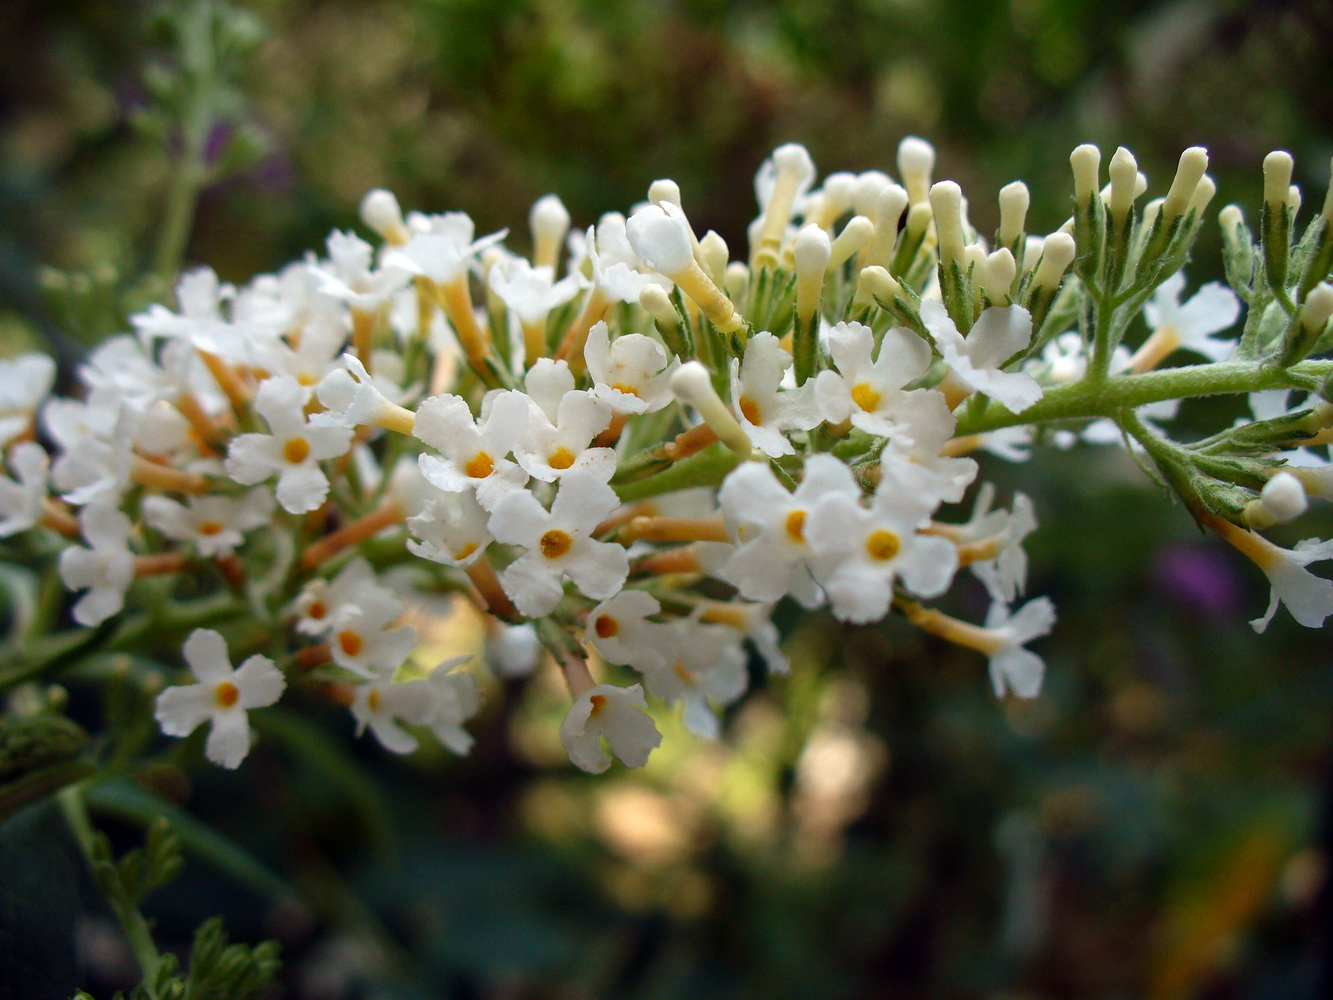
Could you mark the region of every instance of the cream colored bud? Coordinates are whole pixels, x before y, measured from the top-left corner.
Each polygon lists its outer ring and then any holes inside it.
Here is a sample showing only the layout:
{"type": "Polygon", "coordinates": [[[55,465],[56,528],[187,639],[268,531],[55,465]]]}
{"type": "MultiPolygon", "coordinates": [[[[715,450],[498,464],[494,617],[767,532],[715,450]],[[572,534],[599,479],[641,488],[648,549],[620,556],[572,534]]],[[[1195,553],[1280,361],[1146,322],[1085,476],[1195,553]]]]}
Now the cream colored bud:
{"type": "Polygon", "coordinates": [[[831,255],[831,242],[827,233],[819,225],[809,224],[802,229],[794,242],[794,261],[797,278],[796,308],[798,317],[803,321],[808,320],[819,307],[827,265],[831,255]]]}
{"type": "Polygon", "coordinates": [[[827,267],[829,271],[836,270],[869,243],[875,231],[874,223],[866,216],[856,215],[845,225],[832,244],[830,257],[827,267]]]}
{"type": "Polygon", "coordinates": [[[1260,492],[1260,499],[1266,512],[1278,523],[1286,523],[1295,519],[1305,513],[1308,508],[1308,498],[1304,487],[1300,480],[1289,472],[1282,471],[1270,478],[1260,492]]]}
{"type": "Polygon", "coordinates": [[[373,189],[364,196],[360,205],[360,216],[365,224],[392,245],[400,245],[407,242],[409,234],[405,225],[399,203],[395,195],[384,189],[373,189]]]}
{"type": "Polygon", "coordinates": [[[1314,332],[1322,329],[1333,315],[1333,286],[1326,282],[1320,282],[1307,294],[1301,309],[1301,322],[1308,331],[1314,332]]]}
{"type": "Polygon", "coordinates": [[[1270,211],[1276,211],[1284,207],[1291,182],[1294,164],[1292,156],[1287,152],[1278,150],[1269,153],[1263,161],[1264,201],[1270,207],[1270,211]]]}
{"type": "Polygon", "coordinates": [[[665,178],[653,181],[648,190],[648,201],[653,204],[660,204],[667,201],[682,208],[681,193],[678,183],[673,180],[665,178]]]}
{"type": "Polygon", "coordinates": [[[914,240],[928,230],[933,217],[933,211],[929,201],[925,201],[913,205],[909,208],[905,225],[904,234],[910,234],[914,240]]]}
{"type": "Polygon", "coordinates": [[[720,281],[729,261],[729,251],[725,240],[713,230],[709,230],[699,241],[697,256],[704,269],[714,281],[720,281]]]}
{"type": "Polygon", "coordinates": [[[1216,182],[1206,173],[1200,180],[1189,203],[1189,210],[1195,213],[1199,218],[1203,215],[1216,192],[1216,182]]]}
{"type": "Polygon", "coordinates": [[[738,302],[745,295],[750,278],[750,269],[744,262],[736,261],[728,265],[723,277],[723,287],[730,299],[734,302],[738,302]]]}
{"type": "Polygon", "coordinates": [[[876,213],[879,194],[887,186],[893,183],[892,179],[882,171],[870,170],[862,173],[857,176],[852,196],[852,206],[856,213],[873,219],[876,213]]]}
{"type": "Polygon", "coordinates": [[[1232,231],[1238,226],[1243,224],[1244,220],[1243,213],[1239,206],[1233,204],[1229,204],[1220,211],[1218,217],[1219,226],[1226,231],[1232,231]]]}
{"type": "Polygon", "coordinates": [[[535,201],[530,212],[529,223],[534,245],[533,262],[535,266],[548,266],[554,268],[558,263],[561,246],[570,226],[571,216],[557,195],[549,194],[535,201]]]}
{"type": "Polygon", "coordinates": [[[1208,153],[1203,147],[1190,147],[1183,152],[1180,158],[1177,170],[1162,206],[1163,219],[1170,220],[1184,214],[1187,210],[1196,189],[1208,166],[1208,153]]]}
{"type": "Polygon", "coordinates": [[[1076,254],[1076,245],[1072,236],[1063,232],[1056,232],[1045,239],[1040,260],[1033,279],[1034,287],[1053,288],[1058,285],[1065,272],[1072,263],[1076,254]]]}
{"type": "Polygon", "coordinates": [[[1091,144],[1082,144],[1072,151],[1070,161],[1074,179],[1075,198],[1077,205],[1083,205],[1090,201],[1098,192],[1101,155],[1099,148],[1091,144]]]}
{"type": "Polygon", "coordinates": [[[1142,225],[1144,230],[1150,230],[1161,211],[1165,202],[1165,198],[1156,198],[1148,202],[1144,207],[1142,225]]]}
{"type": "Polygon", "coordinates": [[[680,400],[695,409],[704,421],[725,445],[744,460],[750,458],[753,453],[753,446],[741,425],[714,389],[708,369],[699,361],[686,361],[670,376],[669,385],[674,395],[680,400]]]}
{"type": "Polygon", "coordinates": [[[665,289],[656,284],[648,284],[641,291],[639,297],[639,304],[644,310],[658,325],[671,328],[679,325],[680,319],[665,289]]]}
{"type": "Polygon", "coordinates": [[[870,305],[876,299],[885,302],[891,302],[905,294],[901,286],[886,269],[880,266],[870,266],[861,270],[854,299],[854,306],[863,307],[870,305]]]}
{"type": "Polygon", "coordinates": [[[1004,247],[992,253],[985,258],[984,265],[978,272],[982,290],[992,304],[1005,305],[1009,302],[1010,294],[1017,272],[1016,262],[1012,253],[1008,248],[1004,247]]]}
{"type": "Polygon", "coordinates": [[[930,187],[929,198],[935,221],[940,262],[947,264],[952,261],[962,263],[964,248],[964,233],[962,217],[962,195],[960,187],[953,181],[942,181],[930,187]]]}
{"type": "Polygon", "coordinates": [[[927,200],[936,159],[935,149],[929,142],[918,137],[908,136],[900,142],[897,155],[898,169],[912,205],[927,200]]]}
{"type": "Polygon", "coordinates": [[[856,175],[845,171],[832,174],[826,177],[822,187],[824,198],[822,212],[827,225],[831,224],[852,206],[857,180],[856,175]]]}
{"type": "Polygon", "coordinates": [[[1005,245],[1014,244],[1023,232],[1030,201],[1030,195],[1027,186],[1021,181],[1015,181],[1004,186],[999,193],[1000,222],[999,233],[1000,242],[1005,245]]]}
{"type": "Polygon", "coordinates": [[[1110,188],[1109,205],[1111,216],[1118,221],[1123,219],[1132,209],[1135,200],[1139,174],[1136,161],[1131,152],[1123,147],[1119,147],[1111,159],[1108,170],[1110,177],[1110,188]]]}
{"type": "Polygon", "coordinates": [[[1291,211],[1294,217],[1299,212],[1302,202],[1302,193],[1299,186],[1294,184],[1289,186],[1286,199],[1286,205],[1291,211]]]}
{"type": "Polygon", "coordinates": [[[877,211],[873,237],[866,251],[866,264],[888,265],[898,236],[898,227],[902,214],[908,203],[908,193],[901,185],[891,184],[881,190],[877,203],[877,211]]]}

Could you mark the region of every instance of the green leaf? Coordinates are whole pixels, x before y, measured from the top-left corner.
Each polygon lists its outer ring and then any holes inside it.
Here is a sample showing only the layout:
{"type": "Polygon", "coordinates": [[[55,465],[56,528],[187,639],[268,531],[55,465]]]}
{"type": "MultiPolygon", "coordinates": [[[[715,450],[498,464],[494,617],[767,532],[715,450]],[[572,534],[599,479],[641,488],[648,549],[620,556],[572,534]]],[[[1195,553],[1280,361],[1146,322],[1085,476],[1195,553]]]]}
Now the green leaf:
{"type": "Polygon", "coordinates": [[[288,883],[243,848],[164,799],[126,779],[122,779],[92,786],[86,796],[90,808],[137,823],[146,827],[162,815],[168,819],[185,852],[229,875],[263,895],[279,899],[296,899],[298,894],[288,883]]]}

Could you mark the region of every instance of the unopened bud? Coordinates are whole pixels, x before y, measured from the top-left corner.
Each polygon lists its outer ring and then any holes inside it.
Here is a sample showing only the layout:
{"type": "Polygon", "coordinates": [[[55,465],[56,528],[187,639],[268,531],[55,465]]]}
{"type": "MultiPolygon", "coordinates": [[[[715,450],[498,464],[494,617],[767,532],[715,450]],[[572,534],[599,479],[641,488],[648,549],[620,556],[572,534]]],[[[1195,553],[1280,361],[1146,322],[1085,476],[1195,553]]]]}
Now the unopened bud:
{"type": "Polygon", "coordinates": [[[681,192],[678,184],[673,180],[664,178],[653,181],[650,185],[648,191],[648,201],[652,204],[659,205],[666,202],[682,207],[681,192]]]}
{"type": "Polygon", "coordinates": [[[554,269],[558,262],[560,249],[571,222],[571,216],[557,195],[549,194],[537,200],[530,211],[529,224],[534,243],[533,266],[548,266],[554,269]]]}
{"type": "Polygon", "coordinates": [[[1225,231],[1234,231],[1236,227],[1244,223],[1243,211],[1236,204],[1229,204],[1220,211],[1218,217],[1219,226],[1225,231]]]}
{"type": "Polygon", "coordinates": [[[1043,245],[1042,255],[1033,278],[1033,286],[1037,288],[1053,288],[1057,286],[1076,256],[1076,245],[1072,236],[1063,232],[1057,232],[1047,237],[1043,245]]]}
{"type": "Polygon", "coordinates": [[[693,261],[693,250],[689,231],[682,211],[671,202],[644,208],[634,214],[627,222],[627,234],[636,254],[652,269],[670,277],[685,268],[693,261]]]}
{"type": "Polygon", "coordinates": [[[666,291],[659,284],[649,283],[639,293],[639,304],[658,326],[670,328],[679,325],[680,319],[666,291]]]}
{"type": "Polygon", "coordinates": [[[723,277],[724,290],[733,302],[738,302],[745,295],[750,278],[750,269],[745,263],[738,261],[730,263],[727,267],[723,277]]]}
{"type": "Polygon", "coordinates": [[[857,181],[856,175],[846,171],[829,174],[822,185],[823,202],[820,208],[821,218],[817,221],[826,228],[832,225],[838,218],[852,207],[857,181]]]}
{"type": "Polygon", "coordinates": [[[935,148],[924,139],[908,135],[901,141],[898,148],[897,160],[900,174],[911,204],[922,202],[928,198],[932,173],[936,162],[935,148]]]}
{"type": "Polygon", "coordinates": [[[889,264],[898,235],[898,225],[904,210],[908,203],[908,192],[900,185],[890,184],[882,190],[877,201],[877,211],[874,234],[866,253],[866,263],[885,265],[889,264]]]}
{"type": "Polygon", "coordinates": [[[960,187],[953,181],[942,181],[930,187],[929,198],[935,222],[940,263],[947,267],[950,262],[958,262],[961,266],[964,250],[964,235],[961,206],[962,196],[960,187]]]}
{"type": "Polygon", "coordinates": [[[1308,508],[1308,501],[1306,491],[1300,480],[1289,472],[1283,471],[1273,476],[1264,486],[1260,493],[1260,499],[1266,512],[1278,523],[1286,523],[1295,519],[1305,513],[1308,508]]]}
{"type": "Polygon", "coordinates": [[[1136,161],[1131,152],[1123,147],[1119,147],[1111,159],[1108,170],[1110,177],[1110,193],[1109,204],[1111,215],[1117,222],[1125,217],[1132,209],[1135,198],[1139,174],[1136,161]]]}
{"type": "Polygon", "coordinates": [[[798,318],[803,321],[808,321],[818,309],[826,270],[831,254],[832,245],[827,232],[817,225],[809,224],[800,231],[794,242],[794,262],[797,275],[796,309],[798,318]]]}
{"type": "Polygon", "coordinates": [[[875,231],[874,223],[865,216],[856,214],[844,227],[832,244],[830,258],[827,266],[830,271],[837,269],[869,243],[875,231]]]}
{"type": "Polygon", "coordinates": [[[1030,202],[1029,190],[1023,182],[1016,181],[1004,186],[999,193],[1000,220],[999,241],[1004,246],[1013,246],[1024,231],[1026,216],[1030,202]]]}
{"type": "Polygon", "coordinates": [[[699,361],[688,361],[677,368],[670,378],[669,385],[674,395],[681,401],[694,408],[723,443],[743,460],[749,460],[754,450],[749,438],[736,418],[717,393],[713,385],[708,369],[699,361]]]}
{"type": "Polygon", "coordinates": [[[391,245],[401,245],[407,242],[409,234],[404,222],[399,202],[394,194],[384,189],[373,189],[364,196],[360,205],[360,215],[364,223],[391,245]]]}
{"type": "Polygon", "coordinates": [[[1202,216],[1216,192],[1216,184],[1209,174],[1204,174],[1197,185],[1189,203],[1189,211],[1196,213],[1197,218],[1202,216]]]}
{"type": "Polygon", "coordinates": [[[714,281],[720,281],[726,269],[729,259],[729,251],[725,240],[713,230],[709,230],[699,241],[698,257],[704,269],[714,281]]]}
{"type": "Polygon", "coordinates": [[[1326,282],[1320,282],[1308,294],[1301,308],[1301,323],[1311,333],[1321,332],[1333,315],[1333,286],[1326,282]]]}
{"type": "Polygon", "coordinates": [[[1016,262],[1012,253],[1006,246],[985,257],[984,265],[980,272],[980,282],[981,288],[989,302],[994,305],[1009,305],[1010,294],[1017,272],[1016,262]]]}
{"type": "Polygon", "coordinates": [[[879,194],[884,188],[893,183],[892,179],[882,171],[870,170],[858,174],[852,194],[852,206],[856,213],[873,218],[876,212],[879,194]]]}
{"type": "Polygon", "coordinates": [[[1288,190],[1291,184],[1293,168],[1293,159],[1290,154],[1284,151],[1272,151],[1263,160],[1264,202],[1274,211],[1280,211],[1285,206],[1288,190]]]}
{"type": "Polygon", "coordinates": [[[1073,172],[1076,204],[1083,207],[1098,194],[1101,151],[1093,144],[1083,144],[1074,149],[1070,157],[1071,168],[1073,172]]]}
{"type": "Polygon", "coordinates": [[[1180,158],[1177,170],[1167,195],[1162,204],[1162,212],[1164,220],[1170,220],[1184,214],[1188,209],[1194,193],[1208,166],[1208,153],[1203,147],[1190,147],[1183,152],[1180,158]]]}
{"type": "Polygon", "coordinates": [[[901,286],[883,266],[871,266],[863,269],[860,273],[853,303],[854,307],[867,307],[876,299],[888,305],[905,294],[901,286]]]}
{"type": "Polygon", "coordinates": [[[775,173],[771,193],[765,206],[756,260],[771,266],[775,263],[797,196],[813,179],[815,171],[813,162],[805,147],[796,143],[788,143],[777,148],[772,156],[775,173]]]}
{"type": "Polygon", "coordinates": [[[1298,215],[1302,202],[1302,192],[1298,185],[1293,184],[1289,186],[1286,201],[1286,205],[1293,216],[1298,215]]]}

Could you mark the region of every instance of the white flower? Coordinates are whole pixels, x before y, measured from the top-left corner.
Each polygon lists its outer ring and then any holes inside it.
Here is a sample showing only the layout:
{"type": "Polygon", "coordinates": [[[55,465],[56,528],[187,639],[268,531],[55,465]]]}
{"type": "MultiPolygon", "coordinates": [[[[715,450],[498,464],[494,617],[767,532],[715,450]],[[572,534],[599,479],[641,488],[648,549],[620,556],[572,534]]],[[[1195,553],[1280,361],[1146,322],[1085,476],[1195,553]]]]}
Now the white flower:
{"type": "Polygon", "coordinates": [[[953,539],[963,544],[990,542],[999,548],[994,558],[973,561],[969,567],[986,588],[993,600],[1009,604],[1023,591],[1026,584],[1028,560],[1021,542],[1037,528],[1032,501],[1023,493],[1015,493],[1011,512],[989,509],[995,493],[993,484],[987,482],[980,488],[971,519],[953,539]]]}
{"type": "Polygon", "coordinates": [[[1333,540],[1307,539],[1298,543],[1293,550],[1283,549],[1253,532],[1247,532],[1252,547],[1237,546],[1267,575],[1272,587],[1270,602],[1264,615],[1251,622],[1256,632],[1263,632],[1271,621],[1280,602],[1284,604],[1299,623],[1309,628],[1318,628],[1333,611],[1333,582],[1316,576],[1305,568],[1310,563],[1333,558],[1333,540]]]}
{"type": "Polygon", "coordinates": [[[881,489],[929,490],[940,502],[958,502],[977,474],[978,464],[971,458],[942,456],[940,452],[952,437],[957,424],[942,393],[932,389],[919,389],[905,393],[896,408],[897,428],[881,455],[881,489]]]}
{"type": "Polygon", "coordinates": [[[471,492],[439,494],[417,515],[407,519],[408,531],[415,537],[407,541],[407,548],[416,555],[445,565],[468,566],[480,558],[492,539],[488,526],[488,515],[471,492]]]}
{"type": "Polygon", "coordinates": [[[399,395],[401,387],[393,385],[385,378],[377,365],[376,376],[372,377],[363,364],[354,354],[344,354],[341,359],[345,367],[329,371],[316,386],[316,393],[328,417],[344,427],[352,428],[363,425],[380,425],[382,420],[391,420],[400,414],[410,422],[410,415],[388,397],[386,391],[399,395]]]}
{"type": "Polygon", "coordinates": [[[501,499],[491,511],[490,528],[497,541],[524,546],[528,551],[503,571],[502,586],[522,615],[532,618],[548,614],[556,607],[563,593],[562,582],[567,576],[583,594],[598,600],[607,598],[619,591],[628,575],[628,555],[620,545],[595,541],[589,535],[619,504],[613,489],[584,471],[576,470],[563,478],[549,513],[531,493],[519,489],[501,499]]]}
{"type": "Polygon", "coordinates": [[[226,471],[233,480],[246,485],[253,485],[277,475],[278,479],[276,494],[279,504],[290,513],[305,513],[316,509],[324,502],[329,490],[329,480],[317,463],[345,454],[351,445],[352,431],[333,422],[331,418],[316,415],[307,421],[304,414],[305,390],[291,376],[281,376],[264,381],[255,398],[254,407],[270,427],[270,434],[254,433],[242,434],[231,441],[226,462],[226,471]]]}
{"type": "Polygon", "coordinates": [[[351,602],[343,604],[333,616],[330,627],[330,652],[335,664],[364,677],[391,673],[406,660],[416,646],[416,630],[413,626],[389,627],[407,608],[386,587],[374,586],[352,595],[351,602]]]}
{"type": "Polygon", "coordinates": [[[1235,338],[1216,339],[1212,336],[1235,325],[1240,313],[1240,302],[1235,293],[1218,281],[1204,284],[1183,306],[1179,300],[1185,286],[1184,272],[1177,272],[1161,284],[1144,307],[1144,318],[1159,343],[1160,358],[1177,349],[1185,349],[1202,355],[1214,362],[1225,361],[1230,355],[1236,344],[1235,338]]]}
{"type": "Polygon", "coordinates": [[[474,741],[461,724],[476,713],[480,706],[480,695],[475,677],[465,672],[451,672],[454,667],[469,659],[468,654],[441,662],[427,677],[394,683],[385,675],[357,687],[351,709],[360,736],[368,726],[383,746],[394,753],[404,754],[416,750],[417,739],[402,729],[398,721],[429,728],[440,742],[456,754],[466,755],[474,741]]]}
{"type": "Polygon", "coordinates": [[[549,266],[534,266],[522,257],[513,256],[497,262],[492,266],[488,276],[489,286],[521,322],[530,324],[544,321],[550,312],[572,300],[584,288],[585,280],[577,271],[556,282],[553,268],[549,266]]]}
{"type": "Polygon", "coordinates": [[[413,271],[400,260],[386,258],[378,269],[373,267],[374,248],[354,234],[335,231],[328,238],[326,244],[329,256],[327,263],[311,261],[310,266],[320,292],[364,312],[373,312],[410,281],[413,271]]]}
{"type": "Polygon", "coordinates": [[[54,382],[56,371],[55,361],[45,354],[30,353],[11,360],[0,360],[0,449],[31,427],[34,414],[49,393],[54,382]]]}
{"type": "Polygon", "coordinates": [[[112,504],[104,501],[90,504],[80,512],[79,519],[83,535],[91,547],[85,548],[74,546],[60,552],[59,571],[62,581],[68,589],[87,591],[73,607],[72,615],[78,623],[89,627],[98,625],[123,609],[125,593],[134,578],[134,560],[127,543],[132,526],[129,518],[112,504]]]}
{"type": "Polygon", "coordinates": [[[307,582],[293,606],[298,618],[295,628],[300,633],[315,637],[327,634],[346,607],[356,605],[359,599],[370,597],[391,597],[391,591],[379,585],[372,567],[364,558],[356,558],[347,563],[332,581],[317,579],[307,582]]]}
{"type": "Polygon", "coordinates": [[[935,301],[922,302],[920,314],[923,323],[934,339],[946,364],[965,385],[993,399],[1015,413],[1020,413],[1042,398],[1042,388],[1030,375],[1022,372],[1005,372],[1000,368],[1004,363],[1028,346],[1032,334],[1031,315],[1021,306],[991,307],[983,310],[966,337],[962,336],[942,303],[935,301]]]}
{"type": "Polygon", "coordinates": [[[525,472],[537,479],[547,482],[557,481],[575,470],[581,470],[604,482],[609,480],[616,470],[616,455],[612,448],[591,446],[594,438],[609,426],[612,418],[611,407],[592,393],[584,390],[572,390],[564,394],[559,403],[555,422],[550,420],[540,408],[534,405],[525,432],[514,447],[515,459],[525,472]]]}
{"type": "Polygon", "coordinates": [[[671,705],[683,701],[686,726],[695,734],[708,739],[716,739],[720,723],[711,705],[726,706],[742,696],[747,688],[746,656],[735,631],[723,625],[701,623],[696,612],[688,618],[675,619],[662,628],[662,645],[665,655],[662,665],[643,670],[650,691],[671,705]]]}
{"type": "Polygon", "coordinates": [[[142,512],[146,522],[171,539],[189,543],[203,557],[228,556],[241,544],[245,533],[270,522],[275,502],[269,489],[259,487],[239,497],[216,495],[189,497],[184,505],[165,497],[156,495],[145,497],[142,503],[142,512]]]}
{"type": "Polygon", "coordinates": [[[589,612],[583,640],[595,647],[608,662],[633,666],[641,670],[648,670],[664,666],[665,658],[661,648],[665,626],[647,620],[649,616],[660,613],[661,606],[657,599],[642,590],[626,589],[599,604],[589,612]]]}
{"type": "Polygon", "coordinates": [[[611,766],[611,757],[600,745],[604,736],[608,749],[628,767],[640,767],[645,764],[651,751],[661,743],[661,736],[654,722],[643,710],[647,707],[641,686],[636,684],[626,688],[603,684],[590,688],[575,699],[561,726],[560,736],[572,762],[585,771],[596,774],[605,772],[611,766]]]}
{"type": "Polygon", "coordinates": [[[620,213],[613,212],[602,215],[595,230],[590,226],[585,243],[595,285],[613,302],[638,303],[641,291],[651,283],[670,290],[671,280],[651,271],[634,250],[627,234],[626,220],[620,213]]]}
{"type": "Polygon", "coordinates": [[[237,768],[248,752],[251,740],[247,710],[273,705],[281,697],[286,685],[284,676],[266,656],[252,655],[237,669],[232,669],[225,641],[217,631],[196,628],[183,644],[184,656],[199,684],[168,687],[157,697],[155,716],[165,735],[186,737],[205,721],[211,721],[211,729],[205,745],[208,760],[230,769],[237,768]]]}
{"type": "Polygon", "coordinates": [[[870,360],[875,338],[870,328],[862,324],[842,322],[832,327],[828,334],[828,350],[838,370],[821,371],[816,379],[815,397],[824,418],[836,424],[850,419],[854,426],[879,436],[891,436],[897,428],[896,408],[903,395],[902,387],[924,375],[931,363],[931,350],[926,342],[905,328],[895,327],[885,332],[875,361],[870,360]]]}
{"type": "Polygon", "coordinates": [[[1045,670],[1042,658],[1024,648],[1023,644],[1049,633],[1056,619],[1055,607],[1047,597],[1040,597],[1028,602],[1011,615],[1003,602],[994,602],[989,609],[985,625],[993,645],[987,652],[991,678],[997,697],[1003,697],[1007,688],[1020,698],[1033,698],[1040,692],[1045,670]]]}
{"type": "Polygon", "coordinates": [[[41,519],[47,494],[48,457],[44,449],[34,442],[24,441],[14,446],[9,455],[9,465],[16,478],[0,477],[0,537],[7,537],[34,527],[41,519]]]}
{"type": "Polygon", "coordinates": [[[465,400],[457,396],[445,394],[428,398],[418,407],[413,435],[441,453],[443,457],[422,454],[419,459],[421,474],[437,488],[450,492],[461,492],[475,488],[478,501],[488,509],[510,492],[520,489],[527,480],[527,473],[506,457],[518,442],[527,426],[530,403],[522,393],[504,392],[494,396],[481,421],[475,421],[465,400]]]}
{"type": "Polygon", "coordinates": [[[456,212],[427,217],[414,214],[408,218],[418,230],[404,246],[385,255],[382,266],[401,268],[413,274],[424,276],[441,285],[448,284],[465,275],[471,263],[482,250],[503,240],[509,231],[503,230],[474,241],[475,225],[465,213],[456,212]]]}
{"type": "Polygon", "coordinates": [[[822,419],[814,400],[815,381],[809,380],[798,388],[780,391],[784,371],[792,365],[791,355],[781,348],[777,337],[767,332],[760,332],[747,341],[743,361],[732,358],[730,379],[733,409],[754,446],[771,457],[793,454],[795,449],[782,432],[790,430],[807,430],[819,424],[822,419]]]}
{"type": "Polygon", "coordinates": [[[654,412],[668,405],[674,399],[668,380],[680,362],[668,361],[667,352],[656,340],[641,334],[625,334],[610,342],[607,323],[600,321],[590,329],[585,348],[585,358],[588,372],[594,380],[594,392],[619,414],[637,414],[654,412]]]}

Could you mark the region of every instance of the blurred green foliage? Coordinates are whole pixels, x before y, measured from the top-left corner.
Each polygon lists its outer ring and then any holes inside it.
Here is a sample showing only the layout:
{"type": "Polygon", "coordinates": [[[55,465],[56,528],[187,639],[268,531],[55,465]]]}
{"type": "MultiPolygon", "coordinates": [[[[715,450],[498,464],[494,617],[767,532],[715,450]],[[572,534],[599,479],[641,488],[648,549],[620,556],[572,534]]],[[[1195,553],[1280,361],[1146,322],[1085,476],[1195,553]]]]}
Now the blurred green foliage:
{"type": "MultiPolygon", "coordinates": [[[[541,682],[508,686],[479,725],[479,747],[461,763],[423,752],[402,763],[363,745],[340,751],[347,719],[329,716],[331,740],[280,718],[242,774],[162,775],[154,792],[180,803],[249,853],[235,856],[206,838],[181,881],[148,901],[160,935],[183,946],[200,920],[222,911],[235,937],[283,939],[290,997],[953,998],[1310,997],[1329,987],[1330,913],[1323,886],[1330,846],[1330,642],[1282,617],[1262,640],[1244,622],[1263,609],[1264,581],[1150,489],[1125,454],[1059,453],[1017,471],[992,461],[986,474],[1033,493],[1043,530],[1031,537],[1033,591],[1055,597],[1062,623],[1043,647],[1050,668],[1046,692],[1033,703],[996,703],[979,659],[895,627],[847,631],[818,616],[789,626],[796,672],[735,711],[724,745],[702,747],[675,728],[645,773],[592,779],[570,773],[553,741],[563,701],[541,682]],[[299,907],[236,875],[253,863],[284,874],[304,897],[299,907]]],[[[185,257],[239,281],[320,245],[329,228],[355,225],[355,204],[368,187],[387,186],[410,208],[470,211],[483,232],[510,225],[521,244],[528,205],[546,191],[560,192],[579,226],[640,199],[654,177],[677,178],[693,219],[742,245],[755,167],[777,142],[805,141],[822,170],[886,168],[902,134],[924,134],[939,147],[938,175],[961,181],[981,232],[995,228],[992,192],[1017,177],[1034,189],[1033,230],[1054,229],[1068,214],[1067,152],[1079,141],[1130,145],[1156,188],[1164,185],[1182,146],[1209,146],[1219,199],[1256,207],[1264,152],[1291,149],[1308,204],[1322,200],[1333,143],[1333,97],[1326,80],[1333,21],[1325,7],[1278,2],[800,0],[766,3],[670,0],[258,0],[249,6],[268,32],[244,80],[245,100],[204,144],[217,157],[237,130],[260,137],[267,154],[248,170],[206,182],[185,257]]],[[[70,356],[99,331],[41,310],[38,265],[66,268],[94,288],[128,289],[150,267],[166,216],[171,159],[134,124],[147,104],[151,5],[15,0],[0,47],[0,347],[43,341],[70,356]]],[[[87,973],[105,987],[126,986],[97,942],[97,914],[80,918],[87,973]]],[[[1221,272],[1206,236],[1192,283],[1221,272]]],[[[1308,519],[1305,533],[1333,534],[1328,515],[1308,519]]],[[[138,814],[109,802],[101,810],[132,824],[138,814]]]]}

